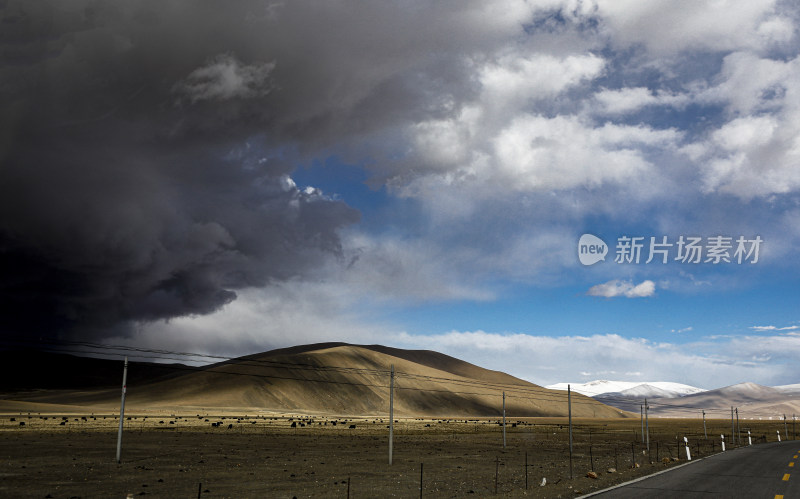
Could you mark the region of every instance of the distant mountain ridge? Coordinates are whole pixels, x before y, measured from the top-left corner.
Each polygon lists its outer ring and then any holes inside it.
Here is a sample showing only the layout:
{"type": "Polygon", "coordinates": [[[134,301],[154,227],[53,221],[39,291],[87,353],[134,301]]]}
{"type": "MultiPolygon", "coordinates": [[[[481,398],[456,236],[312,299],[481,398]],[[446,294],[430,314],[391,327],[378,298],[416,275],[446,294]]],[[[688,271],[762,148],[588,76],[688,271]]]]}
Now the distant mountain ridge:
{"type": "MultiPolygon", "coordinates": [[[[785,414],[789,419],[794,414],[800,414],[800,385],[786,385],[775,387],[768,387],[749,382],[741,383],[712,390],[705,390],[675,383],[641,383],[598,380],[582,384],[575,384],[570,387],[577,392],[588,394],[593,393],[593,398],[607,404],[629,412],[640,412],[646,398],[650,416],[675,417],[696,417],[704,411],[711,417],[729,417],[731,408],[738,409],[739,415],[745,419],[755,419],[782,418],[785,414]]],[[[547,386],[553,389],[566,388],[566,382],[547,386]]]]}
{"type": "Polygon", "coordinates": [[[679,383],[669,382],[635,382],[599,380],[582,383],[559,383],[546,386],[550,389],[561,390],[567,390],[569,384],[571,390],[591,397],[606,396],[648,397],[673,398],[704,392],[704,389],[679,383]]]}

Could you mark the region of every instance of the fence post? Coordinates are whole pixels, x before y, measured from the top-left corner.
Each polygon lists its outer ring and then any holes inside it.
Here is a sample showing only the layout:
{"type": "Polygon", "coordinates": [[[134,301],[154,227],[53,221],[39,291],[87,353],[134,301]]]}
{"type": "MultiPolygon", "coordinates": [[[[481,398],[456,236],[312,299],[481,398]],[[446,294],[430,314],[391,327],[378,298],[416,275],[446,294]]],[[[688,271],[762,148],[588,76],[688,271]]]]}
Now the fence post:
{"type": "Polygon", "coordinates": [[[632,468],[634,468],[636,467],[635,454],[634,448],[634,444],[635,443],[631,442],[632,464],[632,468]]]}
{"type": "Polygon", "coordinates": [[[499,457],[496,457],[496,467],[494,493],[497,494],[498,488],[498,483],[499,463],[499,457]]]}
{"type": "Polygon", "coordinates": [[[424,463],[421,462],[420,465],[420,499],[422,499],[423,493],[423,469],[424,463]]]}
{"type": "Polygon", "coordinates": [[[526,491],[528,488],[528,469],[527,450],[525,453],[525,485],[526,491]]]}

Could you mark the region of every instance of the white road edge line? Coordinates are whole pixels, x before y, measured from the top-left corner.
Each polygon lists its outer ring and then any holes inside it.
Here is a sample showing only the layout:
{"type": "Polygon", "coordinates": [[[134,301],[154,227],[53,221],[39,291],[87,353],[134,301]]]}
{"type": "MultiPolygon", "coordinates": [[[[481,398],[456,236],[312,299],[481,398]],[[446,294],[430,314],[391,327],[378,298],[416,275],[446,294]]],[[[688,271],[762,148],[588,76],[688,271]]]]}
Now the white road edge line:
{"type": "MultiPolygon", "coordinates": [[[[584,499],[635,483],[642,481],[655,476],[675,470],[721,454],[721,452],[708,456],[698,459],[696,458],[691,461],[654,473],[650,474],[625,482],[600,490],[584,495],[576,497],[576,499],[584,499]]],[[[733,449],[727,452],[735,451],[739,449],[733,449]]]]}

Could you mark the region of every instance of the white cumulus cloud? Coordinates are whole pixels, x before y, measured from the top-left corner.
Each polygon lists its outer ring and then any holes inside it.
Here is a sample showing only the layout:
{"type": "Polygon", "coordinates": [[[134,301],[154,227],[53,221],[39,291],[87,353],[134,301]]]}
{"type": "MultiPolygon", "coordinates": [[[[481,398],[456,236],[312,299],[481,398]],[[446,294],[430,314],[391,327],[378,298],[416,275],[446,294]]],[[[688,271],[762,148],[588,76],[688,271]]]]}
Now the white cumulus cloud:
{"type": "Polygon", "coordinates": [[[491,369],[498,369],[538,384],[545,385],[568,381],[579,374],[587,381],[612,373],[622,380],[654,380],[678,382],[709,389],[718,388],[745,380],[770,386],[788,383],[796,379],[796,359],[800,354],[800,338],[787,336],[751,337],[747,336],[700,340],[683,344],[656,342],[643,338],[628,338],[615,334],[570,335],[556,337],[515,333],[503,334],[480,331],[455,331],[429,336],[402,334],[395,337],[394,344],[401,346],[433,349],[491,369]]]}
{"type": "Polygon", "coordinates": [[[795,32],[790,21],[779,14],[776,0],[754,2],[749,0],[731,0],[711,2],[699,2],[692,0],[651,0],[643,2],[638,0],[596,0],[581,3],[596,6],[596,14],[605,21],[606,27],[616,43],[624,46],[635,45],[644,45],[651,54],[670,55],[686,50],[707,50],[711,51],[732,50],[742,47],[754,47],[764,49],[790,41],[795,32]]]}
{"type": "Polygon", "coordinates": [[[671,106],[680,107],[690,102],[691,98],[690,94],[681,94],[664,91],[653,91],[644,87],[631,87],[613,90],[605,89],[595,94],[594,98],[598,103],[600,107],[599,111],[610,114],[623,114],[637,111],[648,106],[671,106]]]}
{"type": "Polygon", "coordinates": [[[777,327],[773,325],[769,325],[767,326],[751,326],[750,329],[757,331],[791,331],[795,330],[800,329],[800,326],[795,325],[791,326],[781,327],[777,327]]]}
{"type": "Polygon", "coordinates": [[[703,138],[682,148],[688,157],[699,166],[705,191],[730,193],[745,199],[794,192],[800,189],[800,170],[796,167],[800,161],[800,94],[795,83],[800,77],[800,57],[785,61],[759,57],[751,53],[735,53],[725,57],[718,84],[698,94],[698,102],[724,104],[729,118],[717,127],[709,130],[703,138]]]}
{"type": "Polygon", "coordinates": [[[629,298],[648,297],[654,295],[655,291],[655,284],[652,280],[647,280],[635,285],[630,281],[616,280],[611,281],[593,286],[587,291],[587,295],[600,297],[611,298],[620,296],[624,296],[629,298]]]}

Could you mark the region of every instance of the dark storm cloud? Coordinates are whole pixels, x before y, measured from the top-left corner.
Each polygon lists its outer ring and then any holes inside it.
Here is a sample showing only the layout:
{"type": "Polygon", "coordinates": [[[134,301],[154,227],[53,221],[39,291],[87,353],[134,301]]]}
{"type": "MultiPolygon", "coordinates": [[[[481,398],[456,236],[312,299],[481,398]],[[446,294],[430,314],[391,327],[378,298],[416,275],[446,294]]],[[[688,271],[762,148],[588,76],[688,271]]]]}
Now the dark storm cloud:
{"type": "Polygon", "coordinates": [[[0,88],[2,113],[0,155],[0,329],[5,336],[32,333],[43,336],[116,332],[135,322],[211,312],[236,298],[236,290],[303,275],[341,251],[337,230],[358,220],[358,212],[311,189],[299,190],[287,176],[296,166],[280,147],[299,149],[303,137],[286,129],[295,120],[274,88],[278,53],[248,39],[269,14],[263,5],[229,7],[213,11],[204,3],[194,8],[178,4],[105,2],[3,2],[2,11],[0,88]]]}
{"type": "Polygon", "coordinates": [[[358,213],[344,204],[295,186],[288,177],[296,167],[334,154],[344,161],[367,162],[374,182],[391,182],[440,168],[409,153],[409,127],[426,121],[453,118],[480,93],[477,70],[504,50],[532,9],[522,2],[496,9],[479,0],[434,2],[202,1],[0,1],[0,271],[1,325],[6,332],[36,331],[40,334],[117,328],[137,322],[212,312],[235,298],[238,289],[304,276],[341,251],[337,230],[358,220],[358,213]]]}

